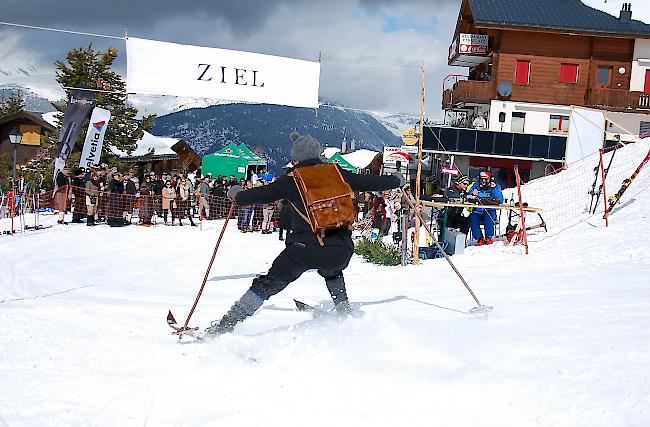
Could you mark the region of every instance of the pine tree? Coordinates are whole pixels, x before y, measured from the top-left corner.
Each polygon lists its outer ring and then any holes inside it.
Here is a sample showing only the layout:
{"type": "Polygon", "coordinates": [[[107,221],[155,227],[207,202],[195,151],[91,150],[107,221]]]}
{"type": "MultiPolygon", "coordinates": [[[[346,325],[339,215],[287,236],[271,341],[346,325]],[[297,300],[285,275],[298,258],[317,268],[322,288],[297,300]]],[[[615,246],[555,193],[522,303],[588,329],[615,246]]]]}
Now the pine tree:
{"type": "Polygon", "coordinates": [[[12,95],[5,99],[0,97],[0,117],[8,115],[13,114],[24,109],[25,103],[21,95],[12,95]]]}
{"type": "MultiPolygon", "coordinates": [[[[68,100],[74,88],[83,88],[100,90],[94,93],[95,106],[111,110],[111,118],[106,133],[102,153],[103,157],[110,156],[110,146],[129,153],[136,149],[136,143],[143,135],[143,131],[152,129],[154,123],[155,115],[148,115],[136,121],[138,109],[127,105],[126,84],[122,79],[111,67],[118,54],[118,49],[110,48],[103,52],[94,50],[92,43],[86,48],[74,49],[67,54],[65,61],[57,61],[55,65],[57,69],[56,81],[65,89],[68,100]]],[[[81,150],[85,136],[83,131],[75,145],[77,150],[81,150]]],[[[66,106],[54,105],[59,111],[63,111],[66,106]]],[[[87,121],[81,129],[87,129],[87,121]]],[[[55,140],[59,135],[52,135],[55,140]]]]}

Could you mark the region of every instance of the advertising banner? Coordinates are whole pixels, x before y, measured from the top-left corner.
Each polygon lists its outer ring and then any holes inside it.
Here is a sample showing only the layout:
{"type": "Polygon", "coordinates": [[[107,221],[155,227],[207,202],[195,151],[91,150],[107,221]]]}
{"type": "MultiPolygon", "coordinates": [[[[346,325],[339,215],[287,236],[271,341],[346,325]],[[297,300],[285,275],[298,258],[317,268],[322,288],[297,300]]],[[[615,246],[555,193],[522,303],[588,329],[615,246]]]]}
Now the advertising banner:
{"type": "Polygon", "coordinates": [[[95,107],[92,112],[91,118],[88,127],[79,166],[82,168],[88,168],[98,165],[101,154],[104,138],[111,115],[110,111],[99,107],[95,107]]]}

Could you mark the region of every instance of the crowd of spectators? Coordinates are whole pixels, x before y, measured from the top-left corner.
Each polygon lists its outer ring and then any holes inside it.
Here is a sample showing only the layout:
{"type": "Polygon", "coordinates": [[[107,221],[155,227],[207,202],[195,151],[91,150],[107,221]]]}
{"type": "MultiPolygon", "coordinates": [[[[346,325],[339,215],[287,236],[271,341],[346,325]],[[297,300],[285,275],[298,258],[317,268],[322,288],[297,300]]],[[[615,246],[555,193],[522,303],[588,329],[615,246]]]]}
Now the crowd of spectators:
{"type": "MultiPolygon", "coordinates": [[[[56,177],[57,189],[53,196],[53,208],[59,212],[58,224],[65,225],[65,212],[72,211],[72,223],[86,223],[89,227],[103,222],[112,227],[121,227],[133,224],[151,226],[160,221],[169,226],[183,225],[186,220],[192,226],[196,226],[196,220],[224,219],[231,207],[225,193],[235,184],[245,188],[267,185],[275,180],[275,175],[263,171],[258,174],[254,173],[247,179],[243,177],[237,179],[234,175],[226,176],[208,174],[194,177],[185,174],[164,172],[160,175],[150,172],[138,177],[133,169],[124,172],[103,165],[89,170],[76,169],[71,177],[70,168],[65,168],[56,177]]],[[[284,240],[284,232],[290,230],[288,221],[290,205],[282,202],[272,204],[238,207],[234,214],[237,218],[238,229],[242,232],[259,232],[269,234],[279,229],[278,239],[284,240]]]]}

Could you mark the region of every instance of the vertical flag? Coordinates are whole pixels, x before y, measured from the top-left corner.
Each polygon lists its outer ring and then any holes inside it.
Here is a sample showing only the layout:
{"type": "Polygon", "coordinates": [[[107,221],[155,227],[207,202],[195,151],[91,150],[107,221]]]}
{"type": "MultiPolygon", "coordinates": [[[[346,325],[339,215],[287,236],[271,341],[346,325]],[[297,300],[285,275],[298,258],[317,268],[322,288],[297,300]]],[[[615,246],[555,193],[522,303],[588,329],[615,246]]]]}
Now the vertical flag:
{"type": "Polygon", "coordinates": [[[56,178],[58,174],[64,167],[68,156],[71,152],[80,133],[83,122],[90,114],[94,101],[92,92],[88,91],[74,90],[66,107],[57,145],[57,154],[55,160],[53,181],[56,190],[56,178]]]}
{"type": "Polygon", "coordinates": [[[88,127],[79,166],[82,168],[88,168],[98,165],[102,149],[104,137],[106,132],[111,115],[110,111],[99,107],[95,107],[92,112],[91,118],[88,127]]]}

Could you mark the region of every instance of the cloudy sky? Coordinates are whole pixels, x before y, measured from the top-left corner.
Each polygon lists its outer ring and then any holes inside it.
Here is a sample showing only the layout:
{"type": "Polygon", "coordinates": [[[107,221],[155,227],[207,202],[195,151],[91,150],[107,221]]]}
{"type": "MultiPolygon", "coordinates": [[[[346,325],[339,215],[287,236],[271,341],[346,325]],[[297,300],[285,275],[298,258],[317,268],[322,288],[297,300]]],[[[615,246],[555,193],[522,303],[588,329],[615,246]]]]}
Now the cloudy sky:
{"type": "MultiPolygon", "coordinates": [[[[191,0],[187,1],[165,0],[150,1],[138,0],[113,2],[104,7],[86,0],[0,0],[0,21],[102,34],[121,36],[126,26],[130,36],[269,54],[316,61],[322,51],[320,96],[352,108],[376,111],[420,114],[420,62],[425,62],[426,110],[428,117],[440,117],[440,94],[443,77],[449,73],[467,70],[447,66],[446,59],[460,5],[460,0],[318,0],[252,0],[226,1],[191,0]]],[[[124,41],[0,26],[0,83],[14,82],[27,85],[51,96],[57,96],[53,62],[64,57],[69,50],[93,42],[96,48],[118,47],[122,59],[116,64],[117,72],[125,74],[124,41]]],[[[650,22],[650,0],[630,0],[635,18],[650,22]]],[[[583,0],[590,5],[617,15],[624,0],[583,0]]]]}

